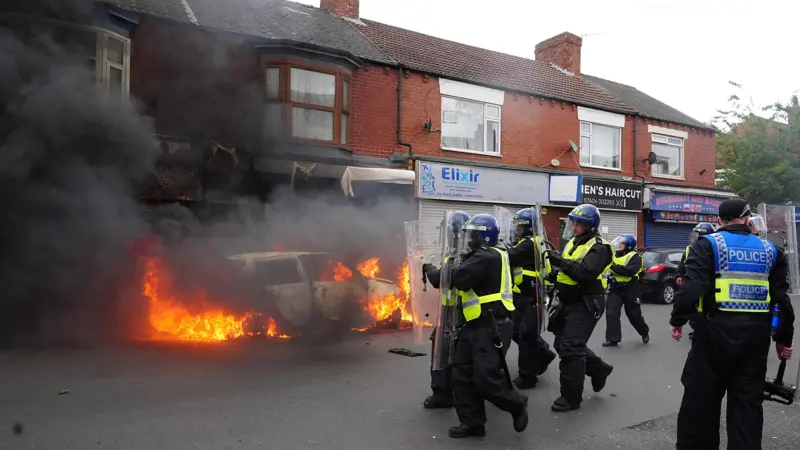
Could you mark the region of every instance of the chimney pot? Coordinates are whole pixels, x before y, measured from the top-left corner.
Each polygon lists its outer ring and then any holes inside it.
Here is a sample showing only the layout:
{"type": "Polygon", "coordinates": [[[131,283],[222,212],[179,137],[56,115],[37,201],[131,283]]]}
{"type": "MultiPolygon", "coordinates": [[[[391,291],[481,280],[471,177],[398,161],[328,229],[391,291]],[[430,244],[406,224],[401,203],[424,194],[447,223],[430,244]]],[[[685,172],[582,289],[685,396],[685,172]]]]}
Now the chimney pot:
{"type": "Polygon", "coordinates": [[[535,50],[535,60],[552,63],[574,74],[580,74],[580,67],[582,38],[574,34],[568,32],[564,32],[545,40],[536,45],[535,50]]]}
{"type": "Polygon", "coordinates": [[[320,0],[320,8],[339,16],[359,20],[359,0],[320,0]]]}

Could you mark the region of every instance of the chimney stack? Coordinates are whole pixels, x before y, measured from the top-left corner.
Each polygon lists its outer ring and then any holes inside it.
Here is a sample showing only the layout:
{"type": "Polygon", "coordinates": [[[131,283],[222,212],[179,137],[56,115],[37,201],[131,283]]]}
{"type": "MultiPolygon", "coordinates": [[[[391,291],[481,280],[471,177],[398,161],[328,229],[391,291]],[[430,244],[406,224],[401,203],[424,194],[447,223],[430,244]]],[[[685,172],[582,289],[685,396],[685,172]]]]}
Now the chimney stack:
{"type": "Polygon", "coordinates": [[[535,46],[535,59],[538,61],[543,61],[552,63],[576,75],[580,74],[580,69],[582,38],[569,32],[564,32],[541,42],[535,46]]]}
{"type": "Polygon", "coordinates": [[[320,8],[342,17],[359,20],[359,0],[320,0],[320,8]]]}

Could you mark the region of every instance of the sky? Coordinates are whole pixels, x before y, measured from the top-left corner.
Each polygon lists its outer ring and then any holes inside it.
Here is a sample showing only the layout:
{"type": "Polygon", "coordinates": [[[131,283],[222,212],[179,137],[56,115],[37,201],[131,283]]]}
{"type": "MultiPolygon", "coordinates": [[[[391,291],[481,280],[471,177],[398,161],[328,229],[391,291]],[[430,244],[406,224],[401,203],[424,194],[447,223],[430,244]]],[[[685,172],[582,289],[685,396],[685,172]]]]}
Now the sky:
{"type": "MultiPolygon", "coordinates": [[[[744,99],[751,98],[757,107],[788,100],[793,93],[800,93],[800,0],[761,0],[757,2],[738,0],[581,0],[559,1],[516,0],[360,0],[361,17],[454,41],[533,59],[535,44],[565,30],[583,37],[581,72],[633,86],[699,120],[709,123],[718,110],[727,106],[727,100],[734,91],[744,99]],[[728,81],[742,84],[743,91],[736,91],[728,81]]],[[[308,5],[319,6],[319,0],[293,0],[308,5]]]]}

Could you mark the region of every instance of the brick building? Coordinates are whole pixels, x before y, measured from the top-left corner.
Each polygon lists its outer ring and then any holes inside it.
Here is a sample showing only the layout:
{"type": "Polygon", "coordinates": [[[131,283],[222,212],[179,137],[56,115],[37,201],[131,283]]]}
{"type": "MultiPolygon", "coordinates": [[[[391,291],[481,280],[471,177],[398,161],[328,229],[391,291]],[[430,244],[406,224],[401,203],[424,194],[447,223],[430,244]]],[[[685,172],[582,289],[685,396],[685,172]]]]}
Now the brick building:
{"type": "Polygon", "coordinates": [[[380,191],[411,196],[412,169],[417,177],[413,192],[426,241],[432,243],[438,236],[435,230],[444,209],[462,209],[471,213],[491,212],[495,204],[514,209],[537,203],[548,206],[545,222],[549,235],[556,236],[570,207],[581,202],[596,203],[603,211],[603,224],[608,235],[625,232],[638,234],[642,246],[682,245],[692,223],[713,218],[714,207],[726,193],[714,188],[714,129],[631,87],[581,73],[581,38],[566,32],[538,44],[531,60],[456,43],[360,18],[358,0],[321,0],[321,9],[279,0],[110,0],[101,2],[91,18],[66,28],[89,30],[98,38],[95,57],[98,82],[139,100],[169,147],[189,148],[189,167],[198,164],[206,176],[180,196],[207,199],[230,197],[230,187],[248,181],[251,191],[268,191],[271,186],[290,182],[320,188],[352,190],[356,198],[380,191]],[[111,43],[123,49],[112,53],[111,43]]]}

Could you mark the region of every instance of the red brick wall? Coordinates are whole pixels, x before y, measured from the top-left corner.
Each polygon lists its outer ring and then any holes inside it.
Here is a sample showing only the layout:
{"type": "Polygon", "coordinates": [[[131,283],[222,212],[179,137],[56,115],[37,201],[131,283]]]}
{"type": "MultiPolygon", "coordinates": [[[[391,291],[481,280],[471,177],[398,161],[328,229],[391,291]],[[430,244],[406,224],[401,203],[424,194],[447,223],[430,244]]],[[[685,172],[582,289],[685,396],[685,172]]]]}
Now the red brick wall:
{"type": "Polygon", "coordinates": [[[379,157],[385,158],[395,151],[406,151],[404,147],[398,147],[396,130],[397,122],[397,70],[386,70],[384,67],[366,64],[354,72],[351,81],[351,100],[352,106],[350,130],[351,135],[350,147],[356,155],[379,157]]]}
{"type": "Polygon", "coordinates": [[[215,140],[225,146],[245,146],[260,130],[262,106],[258,75],[258,61],[256,53],[238,37],[220,33],[213,33],[194,26],[180,25],[146,17],[132,35],[131,74],[131,95],[142,103],[143,112],[154,118],[157,131],[163,134],[193,137],[202,141],[215,140]]]}
{"type": "MultiPolygon", "coordinates": [[[[664,184],[715,188],[715,170],[716,144],[715,135],[711,132],[663,122],[639,118],[637,124],[638,145],[637,152],[637,174],[649,182],[664,184]],[[651,176],[649,165],[644,161],[652,149],[652,135],[648,131],[648,125],[653,125],[661,127],[680,130],[688,132],[688,138],[684,140],[684,180],[676,180],[651,176]],[[703,175],[699,174],[705,169],[703,175]]],[[[632,134],[632,122],[629,117],[625,130],[630,122],[632,134]]]]}

